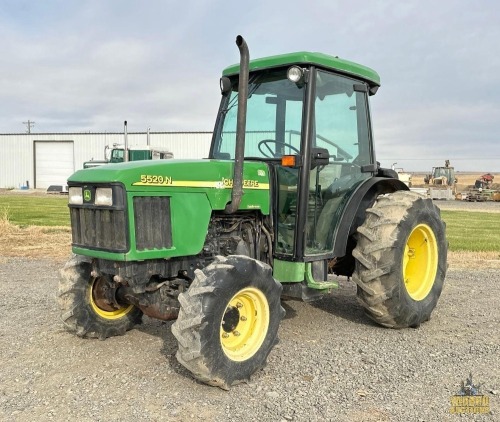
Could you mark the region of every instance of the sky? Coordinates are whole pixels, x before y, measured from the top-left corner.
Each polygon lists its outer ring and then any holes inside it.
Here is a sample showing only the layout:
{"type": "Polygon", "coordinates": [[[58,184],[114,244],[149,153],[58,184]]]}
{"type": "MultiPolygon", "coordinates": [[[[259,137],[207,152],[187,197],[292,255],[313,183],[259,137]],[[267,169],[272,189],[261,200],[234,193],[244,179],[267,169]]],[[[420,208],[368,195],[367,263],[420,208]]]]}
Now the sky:
{"type": "Polygon", "coordinates": [[[382,85],[377,94],[370,99],[377,159],[385,167],[395,166],[410,171],[427,171],[449,159],[457,171],[500,172],[500,2],[492,0],[413,0],[405,1],[313,0],[305,1],[259,0],[248,1],[94,0],[0,0],[0,133],[25,133],[27,120],[35,122],[32,132],[117,132],[123,130],[123,121],[128,120],[128,131],[212,131],[220,99],[219,80],[223,68],[240,60],[234,38],[239,34],[245,36],[252,58],[298,51],[316,51],[337,56],[369,66],[380,74],[382,85]]]}

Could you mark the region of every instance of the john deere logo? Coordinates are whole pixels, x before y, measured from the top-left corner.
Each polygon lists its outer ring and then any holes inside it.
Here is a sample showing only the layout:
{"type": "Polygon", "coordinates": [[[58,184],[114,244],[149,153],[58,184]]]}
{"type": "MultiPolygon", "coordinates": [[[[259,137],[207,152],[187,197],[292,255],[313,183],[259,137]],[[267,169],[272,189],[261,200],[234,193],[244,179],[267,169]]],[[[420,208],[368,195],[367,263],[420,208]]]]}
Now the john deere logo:
{"type": "Polygon", "coordinates": [[[89,190],[84,190],[83,194],[84,200],[85,202],[89,202],[91,199],[91,191],[89,190]]]}

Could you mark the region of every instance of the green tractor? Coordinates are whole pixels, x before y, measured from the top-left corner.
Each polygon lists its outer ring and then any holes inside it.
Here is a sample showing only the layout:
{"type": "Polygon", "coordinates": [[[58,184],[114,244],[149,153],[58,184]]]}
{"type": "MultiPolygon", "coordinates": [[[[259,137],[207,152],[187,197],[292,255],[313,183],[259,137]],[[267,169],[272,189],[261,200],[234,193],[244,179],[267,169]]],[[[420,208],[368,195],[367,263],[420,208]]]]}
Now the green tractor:
{"type": "Polygon", "coordinates": [[[226,389],[236,383],[248,381],[253,373],[263,367],[278,338],[278,327],[284,315],[281,299],[315,300],[337,287],[333,274],[350,277],[357,285],[357,295],[368,316],[382,326],[394,328],[415,327],[429,319],[441,293],[447,267],[445,227],[433,202],[409,191],[392,170],[380,168],[375,158],[368,101],[381,84],[377,73],[369,68],[328,55],[304,52],[275,56],[249,61],[248,46],[240,35],[235,41],[240,51],[240,63],[226,68],[220,80],[222,97],[208,160],[135,161],[78,171],[68,179],[73,255],[62,270],[58,301],[66,329],[81,337],[105,338],[122,334],[140,322],[143,314],[163,320],[174,320],[172,331],[178,342],[177,360],[200,381],[226,389]]]}

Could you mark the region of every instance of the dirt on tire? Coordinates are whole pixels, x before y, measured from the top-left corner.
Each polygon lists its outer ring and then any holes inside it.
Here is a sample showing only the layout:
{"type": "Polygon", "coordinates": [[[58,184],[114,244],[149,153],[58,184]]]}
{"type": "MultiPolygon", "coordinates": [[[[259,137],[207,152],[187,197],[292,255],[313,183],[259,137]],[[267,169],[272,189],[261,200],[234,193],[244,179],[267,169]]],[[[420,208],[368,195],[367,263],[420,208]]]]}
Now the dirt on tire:
{"type": "Polygon", "coordinates": [[[92,307],[92,287],[94,280],[91,276],[91,258],[77,255],[73,255],[60,271],[60,279],[57,298],[62,321],[66,329],[80,337],[105,339],[109,337],[123,335],[137,324],[141,324],[142,311],[132,306],[125,308],[121,315],[101,311],[101,316],[92,307]],[[113,315],[106,318],[107,314],[113,315]]]}
{"type": "Polygon", "coordinates": [[[270,266],[245,256],[232,256],[226,257],[218,256],[214,262],[202,270],[196,270],[196,276],[188,291],[179,295],[181,306],[178,318],[172,327],[172,332],[178,342],[177,360],[199,380],[205,383],[225,389],[242,382],[249,382],[252,374],[264,367],[269,353],[278,341],[277,330],[285,312],[280,303],[281,285],[273,279],[270,266]],[[252,299],[243,300],[238,304],[239,310],[234,306],[236,321],[229,329],[223,328],[230,323],[223,320],[233,318],[230,314],[230,301],[241,292],[253,288],[262,299],[267,310],[254,307],[252,299]],[[248,328],[248,324],[253,324],[266,318],[256,313],[267,314],[268,321],[265,327],[256,327],[237,332],[239,325],[248,328]],[[236,347],[236,351],[229,353],[229,345],[225,345],[224,340],[221,336],[221,330],[226,337],[234,336],[232,348],[236,347]],[[257,342],[254,348],[251,342],[257,342]]]}
{"type": "Polygon", "coordinates": [[[358,286],[358,299],[369,317],[385,327],[394,328],[416,327],[428,320],[437,303],[442,290],[447,268],[446,260],[448,243],[445,236],[445,225],[441,219],[439,210],[430,199],[426,199],[413,192],[400,191],[379,198],[372,208],[366,210],[366,221],[358,228],[358,243],[352,254],[357,261],[353,279],[358,286]],[[421,280],[428,286],[420,296],[410,290],[412,278],[417,278],[420,287],[421,280]],[[430,276],[424,272],[414,275],[417,266],[426,268],[430,276]],[[410,245],[410,240],[416,237],[420,246],[410,245]]]}

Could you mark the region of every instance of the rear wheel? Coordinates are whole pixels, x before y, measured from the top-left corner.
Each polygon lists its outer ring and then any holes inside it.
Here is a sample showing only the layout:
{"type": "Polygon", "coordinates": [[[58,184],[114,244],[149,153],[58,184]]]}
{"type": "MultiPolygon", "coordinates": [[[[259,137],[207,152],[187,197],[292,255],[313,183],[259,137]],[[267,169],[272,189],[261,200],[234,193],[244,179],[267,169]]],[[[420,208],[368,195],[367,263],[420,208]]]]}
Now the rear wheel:
{"type": "Polygon", "coordinates": [[[277,333],[280,322],[285,312],[280,303],[281,285],[272,278],[270,266],[244,256],[231,256],[226,258],[219,257],[205,269],[196,271],[196,276],[188,291],[178,296],[181,306],[178,318],[172,327],[172,331],[178,342],[177,360],[191,372],[194,377],[205,383],[227,389],[232,385],[249,380],[252,374],[263,367],[272,348],[278,341],[277,333]]]}
{"type": "Polygon", "coordinates": [[[358,241],[353,253],[356,263],[353,279],[358,284],[358,299],[369,317],[384,326],[393,328],[416,327],[429,318],[436,305],[442,290],[447,267],[447,243],[445,235],[445,225],[441,219],[439,210],[430,199],[426,199],[415,193],[407,191],[400,191],[379,198],[372,208],[366,211],[366,220],[358,229],[358,241]]]}
{"type": "Polygon", "coordinates": [[[142,312],[132,305],[118,303],[115,296],[117,284],[113,282],[109,276],[91,277],[91,259],[75,254],[66,264],[60,272],[61,277],[59,286],[58,301],[63,322],[67,330],[81,337],[96,338],[104,339],[112,336],[123,335],[135,325],[141,322],[142,312]]]}

